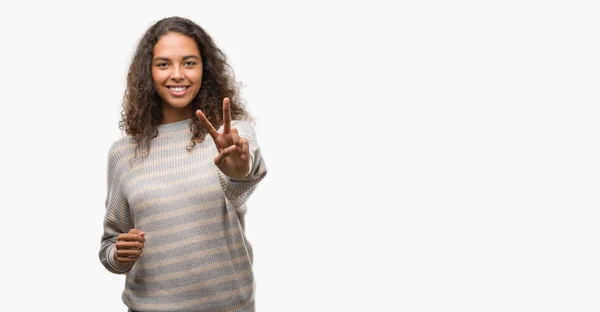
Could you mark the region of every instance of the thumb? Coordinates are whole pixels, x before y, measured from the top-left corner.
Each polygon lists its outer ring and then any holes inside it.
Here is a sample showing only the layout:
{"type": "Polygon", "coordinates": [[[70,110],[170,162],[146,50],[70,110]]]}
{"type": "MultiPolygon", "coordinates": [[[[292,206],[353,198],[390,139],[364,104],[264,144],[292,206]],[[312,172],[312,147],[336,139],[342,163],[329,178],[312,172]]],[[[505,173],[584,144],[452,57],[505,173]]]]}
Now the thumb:
{"type": "Polygon", "coordinates": [[[234,145],[232,145],[224,149],[214,158],[214,162],[217,166],[222,165],[227,157],[231,154],[236,151],[237,147],[234,145]]]}
{"type": "Polygon", "coordinates": [[[131,234],[137,234],[143,236],[145,235],[145,232],[142,231],[134,228],[132,229],[130,229],[128,233],[131,234]]]}

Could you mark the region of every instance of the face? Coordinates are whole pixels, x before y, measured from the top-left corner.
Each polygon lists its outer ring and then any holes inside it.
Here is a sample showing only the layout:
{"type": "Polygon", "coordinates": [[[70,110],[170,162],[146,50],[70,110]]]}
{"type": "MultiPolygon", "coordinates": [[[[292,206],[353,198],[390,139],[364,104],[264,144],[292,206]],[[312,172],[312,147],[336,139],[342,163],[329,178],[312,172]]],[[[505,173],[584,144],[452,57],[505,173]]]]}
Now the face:
{"type": "Polygon", "coordinates": [[[160,38],[153,48],[152,76],[154,84],[158,94],[163,101],[162,108],[165,119],[177,119],[176,115],[180,115],[183,118],[191,118],[191,109],[188,105],[197,94],[201,87],[202,75],[202,62],[199,49],[195,41],[190,37],[177,33],[167,33],[160,38]]]}

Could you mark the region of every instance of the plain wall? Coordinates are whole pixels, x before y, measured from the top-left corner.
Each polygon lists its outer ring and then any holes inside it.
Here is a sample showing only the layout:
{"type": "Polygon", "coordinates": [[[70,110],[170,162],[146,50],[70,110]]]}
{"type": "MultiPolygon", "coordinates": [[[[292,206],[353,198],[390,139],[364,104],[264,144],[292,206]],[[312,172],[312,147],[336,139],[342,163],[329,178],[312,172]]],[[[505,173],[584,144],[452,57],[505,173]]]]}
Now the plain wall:
{"type": "Polygon", "coordinates": [[[0,310],[127,311],[121,300],[124,277],[106,272],[98,259],[104,212],[106,158],[110,144],[121,135],[117,127],[128,65],[138,39],[153,22],[173,14],[188,17],[204,26],[231,60],[251,113],[257,118],[256,131],[269,172],[250,200],[247,221],[248,238],[254,246],[258,312],[331,311],[599,311],[598,227],[599,147],[599,12],[593,1],[526,1],[303,1],[299,2],[219,1],[10,2],[0,10],[1,170],[2,297],[0,310]]]}

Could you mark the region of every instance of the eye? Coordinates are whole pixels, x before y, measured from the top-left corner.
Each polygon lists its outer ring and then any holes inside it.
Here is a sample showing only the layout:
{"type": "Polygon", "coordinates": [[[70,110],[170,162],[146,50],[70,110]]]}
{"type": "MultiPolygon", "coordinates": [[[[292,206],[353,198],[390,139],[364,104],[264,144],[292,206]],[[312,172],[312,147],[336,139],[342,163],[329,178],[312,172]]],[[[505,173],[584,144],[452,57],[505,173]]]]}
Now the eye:
{"type": "Polygon", "coordinates": [[[196,65],[196,62],[192,61],[187,61],[189,62],[185,62],[184,65],[187,66],[192,66],[196,65]]]}
{"type": "Polygon", "coordinates": [[[166,67],[167,65],[167,63],[157,63],[156,66],[160,68],[166,67]]]}

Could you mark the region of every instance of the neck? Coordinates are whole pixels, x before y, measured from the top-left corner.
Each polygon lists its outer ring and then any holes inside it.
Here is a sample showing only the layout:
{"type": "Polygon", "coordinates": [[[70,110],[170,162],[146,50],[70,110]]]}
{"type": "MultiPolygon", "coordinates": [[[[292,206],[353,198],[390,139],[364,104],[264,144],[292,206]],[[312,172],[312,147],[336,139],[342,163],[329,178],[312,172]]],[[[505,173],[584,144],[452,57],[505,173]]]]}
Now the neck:
{"type": "Polygon", "coordinates": [[[171,106],[167,105],[163,105],[162,109],[163,117],[160,124],[165,124],[169,123],[176,122],[191,118],[192,112],[191,106],[187,106],[182,108],[175,108],[171,106]]]}

